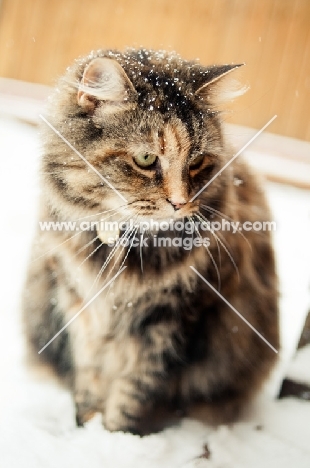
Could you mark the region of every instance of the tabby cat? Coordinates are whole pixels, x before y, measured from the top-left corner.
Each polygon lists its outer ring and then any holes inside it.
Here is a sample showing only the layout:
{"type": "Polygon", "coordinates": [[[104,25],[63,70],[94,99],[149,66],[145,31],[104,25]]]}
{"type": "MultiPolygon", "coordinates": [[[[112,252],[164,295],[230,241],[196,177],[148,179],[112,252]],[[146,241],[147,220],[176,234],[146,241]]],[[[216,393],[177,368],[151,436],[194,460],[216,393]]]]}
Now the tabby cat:
{"type": "Polygon", "coordinates": [[[262,191],[254,176],[240,157],[214,177],[234,155],[224,137],[219,103],[230,95],[225,92],[226,76],[240,65],[203,66],[197,61],[184,61],[177,54],[160,51],[129,49],[122,53],[114,50],[99,50],[75,62],[61,79],[49,102],[42,124],[43,148],[41,175],[40,222],[91,222],[87,230],[39,229],[35,240],[23,298],[25,328],[32,349],[46,362],[50,363],[72,390],[78,423],[83,424],[97,412],[101,413],[105,428],[141,434],[147,424],[155,420],[160,408],[185,411],[194,405],[203,403],[209,423],[216,424],[234,420],[260,388],[276,361],[276,352],[223,301],[223,296],[273,347],[278,348],[277,282],[270,234],[266,231],[214,231],[211,221],[240,222],[268,221],[270,217],[262,191]],[[162,223],[142,230],[139,223],[153,220],[162,223]],[[103,220],[114,221],[114,229],[100,227],[103,220]],[[122,221],[128,224],[115,228],[122,221]]]}

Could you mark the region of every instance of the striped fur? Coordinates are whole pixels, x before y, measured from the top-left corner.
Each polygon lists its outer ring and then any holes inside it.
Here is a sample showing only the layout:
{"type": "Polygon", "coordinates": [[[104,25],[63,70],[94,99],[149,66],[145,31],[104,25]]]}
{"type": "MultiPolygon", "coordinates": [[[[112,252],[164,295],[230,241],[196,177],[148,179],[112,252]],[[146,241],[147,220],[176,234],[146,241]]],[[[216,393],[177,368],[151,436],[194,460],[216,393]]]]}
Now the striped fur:
{"type": "MultiPolygon", "coordinates": [[[[68,383],[75,398],[78,422],[83,423],[96,412],[102,412],[105,426],[109,429],[143,433],[145,422],[156,421],[150,415],[160,407],[186,409],[203,401],[210,423],[218,423],[233,419],[258,390],[275,362],[275,354],[188,267],[193,266],[217,288],[220,275],[221,292],[274,347],[278,347],[277,286],[271,240],[268,232],[247,232],[246,237],[228,232],[218,234],[222,244],[209,233],[210,243],[208,249],[201,247],[185,250],[181,247],[126,247],[118,249],[101,276],[97,275],[114,248],[101,243],[94,231],[75,233],[37,231],[24,294],[24,315],[26,332],[32,347],[37,353],[80,309],[118,270],[125,260],[126,270],[61,334],[42,352],[41,357],[52,364],[68,383]]],[[[200,213],[217,220],[220,212],[233,221],[269,221],[269,213],[261,190],[255,178],[241,159],[230,166],[194,201],[189,201],[197,192],[232,156],[223,136],[220,113],[215,108],[217,84],[222,84],[224,76],[237,66],[203,67],[197,62],[187,62],[172,54],[142,50],[128,50],[123,53],[115,51],[98,51],[76,61],[61,80],[49,104],[47,119],[127,200],[127,205],[48,127],[42,127],[44,147],[42,162],[41,220],[73,221],[87,216],[94,222],[108,215],[110,220],[133,218],[141,221],[151,219],[187,219],[200,213]],[[145,170],[134,162],[137,155],[154,153],[157,157],[154,167],[145,170]],[[242,180],[242,184],[234,185],[235,178],[242,180]],[[203,211],[203,206],[208,206],[210,211],[203,211]]],[[[175,237],[174,233],[159,230],[144,236],[175,237]]],[[[182,233],[189,240],[197,235],[182,233]]]]}

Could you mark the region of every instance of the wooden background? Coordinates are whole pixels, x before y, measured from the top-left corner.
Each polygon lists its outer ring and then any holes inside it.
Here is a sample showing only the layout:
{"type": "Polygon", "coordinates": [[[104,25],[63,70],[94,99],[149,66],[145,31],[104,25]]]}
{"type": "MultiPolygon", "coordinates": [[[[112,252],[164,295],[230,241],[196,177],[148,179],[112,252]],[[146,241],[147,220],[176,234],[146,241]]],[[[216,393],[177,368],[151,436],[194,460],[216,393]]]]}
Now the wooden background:
{"type": "Polygon", "coordinates": [[[250,90],[233,105],[233,113],[228,116],[230,122],[261,128],[274,114],[278,115],[269,131],[310,141],[309,107],[310,103],[310,0],[4,0],[0,1],[0,76],[44,84],[53,85],[55,80],[76,57],[97,48],[123,48],[127,46],[141,46],[175,50],[188,59],[199,58],[203,64],[235,62],[246,62],[246,67],[236,73],[239,80],[250,86],[250,90]]]}

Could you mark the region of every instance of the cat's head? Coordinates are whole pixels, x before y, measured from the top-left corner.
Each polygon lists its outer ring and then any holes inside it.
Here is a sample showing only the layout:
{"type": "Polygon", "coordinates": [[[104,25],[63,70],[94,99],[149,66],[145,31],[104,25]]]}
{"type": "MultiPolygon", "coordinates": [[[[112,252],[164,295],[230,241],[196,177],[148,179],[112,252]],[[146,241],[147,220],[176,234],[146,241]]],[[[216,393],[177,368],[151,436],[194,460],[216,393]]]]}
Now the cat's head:
{"type": "Polygon", "coordinates": [[[98,212],[119,207],[118,213],[123,216],[160,219],[181,218],[192,215],[198,208],[200,197],[211,198],[226,185],[228,174],[211,184],[204,194],[192,201],[196,194],[224,165],[228,157],[224,142],[217,105],[225,93],[222,86],[225,76],[241,65],[229,65],[205,67],[196,62],[187,62],[172,54],[142,50],[123,53],[108,51],[100,51],[78,62],[65,76],[53,98],[48,118],[62,137],[47,129],[46,149],[44,159],[51,204],[67,216],[98,212]],[[65,140],[75,148],[76,152],[68,146],[65,140]]]}

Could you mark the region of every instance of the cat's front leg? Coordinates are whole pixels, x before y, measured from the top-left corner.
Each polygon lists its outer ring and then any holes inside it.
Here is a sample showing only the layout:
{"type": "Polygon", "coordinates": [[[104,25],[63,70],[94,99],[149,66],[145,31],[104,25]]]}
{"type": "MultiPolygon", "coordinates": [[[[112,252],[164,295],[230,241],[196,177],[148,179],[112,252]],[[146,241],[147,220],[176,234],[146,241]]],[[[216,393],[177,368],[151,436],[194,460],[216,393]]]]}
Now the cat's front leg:
{"type": "Polygon", "coordinates": [[[74,396],[75,404],[75,414],[76,422],[77,426],[82,426],[86,423],[93,418],[96,413],[96,406],[90,397],[88,391],[78,393],[74,396]]]}
{"type": "Polygon", "coordinates": [[[130,432],[136,434],[141,434],[141,427],[142,421],[146,416],[152,407],[152,401],[156,387],[155,379],[149,379],[147,384],[145,381],[145,375],[138,378],[119,378],[114,381],[111,387],[109,397],[107,400],[103,420],[104,426],[111,431],[119,431],[130,432]]]}
{"type": "Polygon", "coordinates": [[[139,376],[136,373],[135,377],[115,377],[112,382],[105,378],[104,373],[92,367],[88,367],[83,369],[79,368],[75,370],[75,385],[74,396],[76,411],[76,420],[78,425],[82,425],[91,419],[97,412],[102,414],[104,426],[111,431],[128,431],[134,433],[140,433],[139,427],[141,419],[151,407],[151,399],[154,395],[154,389],[159,386],[155,381],[155,377],[144,373],[139,376]]]}
{"type": "Polygon", "coordinates": [[[110,386],[106,402],[103,421],[106,428],[112,431],[127,431],[140,434],[144,432],[142,426],[146,423],[151,425],[151,421],[147,421],[148,417],[158,402],[168,401],[173,398],[173,371],[175,361],[178,361],[178,327],[176,323],[163,322],[151,325],[140,335],[136,344],[138,352],[136,361],[129,371],[113,380],[110,386]]]}

